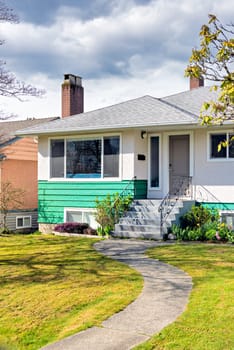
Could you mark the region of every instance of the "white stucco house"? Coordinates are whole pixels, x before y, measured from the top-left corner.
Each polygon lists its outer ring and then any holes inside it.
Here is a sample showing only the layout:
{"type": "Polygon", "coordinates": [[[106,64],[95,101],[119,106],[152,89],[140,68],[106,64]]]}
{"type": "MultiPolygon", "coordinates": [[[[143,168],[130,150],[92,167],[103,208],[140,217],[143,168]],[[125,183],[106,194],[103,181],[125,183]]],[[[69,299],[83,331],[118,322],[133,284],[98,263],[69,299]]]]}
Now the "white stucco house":
{"type": "Polygon", "coordinates": [[[96,198],[101,198],[109,194],[120,192],[127,186],[135,199],[156,199],[162,201],[167,194],[176,195],[182,191],[184,197],[201,202],[205,205],[218,208],[233,225],[234,195],[234,143],[218,152],[217,147],[221,140],[228,139],[234,134],[234,126],[232,122],[219,126],[200,126],[199,114],[202,103],[212,97],[209,87],[203,87],[200,81],[194,81],[190,90],[162,98],[145,96],[93,111],[83,113],[83,90],[80,78],[67,73],[62,88],[63,115],[61,119],[18,132],[18,135],[38,136],[38,191],[39,201],[38,212],[40,229],[44,231],[59,222],[76,220],[93,222],[93,212],[96,198]],[[74,109],[77,101],[78,109],[74,109]]]}

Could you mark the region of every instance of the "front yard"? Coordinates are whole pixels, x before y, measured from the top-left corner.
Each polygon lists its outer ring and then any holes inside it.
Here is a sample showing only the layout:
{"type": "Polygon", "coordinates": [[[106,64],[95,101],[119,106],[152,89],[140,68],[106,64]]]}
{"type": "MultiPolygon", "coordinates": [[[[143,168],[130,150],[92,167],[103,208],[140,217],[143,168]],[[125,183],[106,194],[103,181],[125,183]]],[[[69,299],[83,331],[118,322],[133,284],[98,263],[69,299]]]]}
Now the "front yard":
{"type": "Polygon", "coordinates": [[[190,296],[189,303],[184,313],[173,323],[156,335],[148,342],[135,348],[138,350],[150,350],[154,349],[161,350],[229,350],[234,349],[234,245],[194,243],[192,244],[178,244],[171,246],[158,247],[148,251],[149,257],[157,259],[173,265],[187,272],[193,279],[193,289],[190,296]]]}
{"type": "Polygon", "coordinates": [[[37,350],[44,345],[94,325],[98,325],[104,319],[123,308],[138,296],[143,284],[141,276],[133,270],[122,264],[102,256],[91,247],[96,239],[74,238],[39,235],[13,235],[8,237],[0,236],[0,267],[1,271],[0,278],[0,348],[20,350],[37,350]]]}
{"type": "MultiPolygon", "coordinates": [[[[143,284],[141,276],[133,270],[122,264],[102,256],[93,249],[92,244],[98,239],[74,238],[39,235],[13,235],[8,237],[0,236],[0,285],[1,289],[0,298],[0,349],[23,350],[37,350],[45,344],[55,341],[94,325],[98,325],[109,316],[122,309],[139,295],[143,284]]],[[[234,289],[234,245],[186,243],[156,247],[147,252],[150,257],[172,264],[185,271],[193,278],[193,289],[185,312],[173,323],[156,335],[148,342],[137,347],[137,349],[178,350],[227,350],[234,349],[234,305],[233,301],[234,289]]]]}

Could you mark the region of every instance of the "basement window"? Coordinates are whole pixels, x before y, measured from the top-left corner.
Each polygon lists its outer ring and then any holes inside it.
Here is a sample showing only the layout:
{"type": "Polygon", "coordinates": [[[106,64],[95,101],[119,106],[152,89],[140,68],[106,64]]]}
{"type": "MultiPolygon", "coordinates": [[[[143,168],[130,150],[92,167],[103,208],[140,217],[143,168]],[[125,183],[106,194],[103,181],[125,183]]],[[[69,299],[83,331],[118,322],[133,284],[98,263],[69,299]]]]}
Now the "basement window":
{"type": "Polygon", "coordinates": [[[64,221],[67,222],[73,222],[88,223],[91,228],[95,229],[99,226],[98,225],[95,219],[95,211],[94,209],[86,208],[65,208],[64,211],[64,221]]]}
{"type": "Polygon", "coordinates": [[[221,221],[225,223],[230,229],[234,230],[234,213],[232,212],[222,212],[221,215],[221,221]]]}
{"type": "Polygon", "coordinates": [[[32,220],[31,216],[17,216],[16,219],[16,229],[27,228],[31,228],[32,224],[32,220]]]}

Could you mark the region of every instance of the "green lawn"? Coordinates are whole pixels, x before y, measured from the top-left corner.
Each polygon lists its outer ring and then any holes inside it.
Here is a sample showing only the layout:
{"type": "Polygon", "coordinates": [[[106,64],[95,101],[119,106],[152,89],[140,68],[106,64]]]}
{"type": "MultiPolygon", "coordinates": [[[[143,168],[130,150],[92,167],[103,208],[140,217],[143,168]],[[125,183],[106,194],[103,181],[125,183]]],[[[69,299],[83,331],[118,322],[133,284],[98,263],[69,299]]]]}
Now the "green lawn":
{"type": "Polygon", "coordinates": [[[0,236],[0,350],[5,345],[6,349],[29,350],[37,349],[50,342],[54,341],[91,326],[100,324],[104,319],[123,308],[138,296],[142,288],[143,282],[140,275],[125,265],[104,257],[92,248],[93,239],[75,238],[41,235],[15,235],[7,237],[0,236]]]}
{"type": "Polygon", "coordinates": [[[173,265],[187,272],[193,279],[193,288],[188,305],[185,312],[172,324],[163,330],[149,341],[135,348],[138,350],[148,350],[152,349],[163,350],[230,350],[234,350],[234,246],[218,244],[214,245],[204,244],[178,244],[151,249],[148,254],[151,258],[155,258],[173,265]]]}

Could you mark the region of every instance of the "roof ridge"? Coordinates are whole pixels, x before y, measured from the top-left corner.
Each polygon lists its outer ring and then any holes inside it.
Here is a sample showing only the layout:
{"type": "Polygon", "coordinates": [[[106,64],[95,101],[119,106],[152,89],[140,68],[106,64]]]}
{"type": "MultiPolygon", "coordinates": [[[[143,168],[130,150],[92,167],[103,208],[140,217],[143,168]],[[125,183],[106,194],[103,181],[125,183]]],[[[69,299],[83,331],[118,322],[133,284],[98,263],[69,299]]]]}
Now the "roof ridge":
{"type": "Polygon", "coordinates": [[[195,88],[191,90],[186,90],[172,94],[168,95],[165,96],[160,98],[160,99],[164,99],[173,97],[175,96],[184,94],[189,93],[200,90],[208,89],[211,87],[209,86],[202,86],[195,88]]]}
{"type": "Polygon", "coordinates": [[[85,115],[87,113],[91,113],[96,112],[113,107],[114,107],[131,102],[138,100],[140,100],[146,97],[151,97],[149,98],[158,100],[158,98],[148,95],[145,95],[141,96],[127,100],[111,104],[111,105],[106,106],[97,108],[92,110],[86,111],[82,113],[72,115],[65,118],[61,118],[63,119],[75,117],[78,115],[85,115]]]}
{"type": "Polygon", "coordinates": [[[198,117],[199,116],[189,111],[174,104],[170,102],[166,101],[162,98],[159,98],[160,101],[170,106],[171,107],[173,107],[178,110],[188,114],[189,116],[190,114],[193,118],[193,119],[197,120],[198,117]]]}

